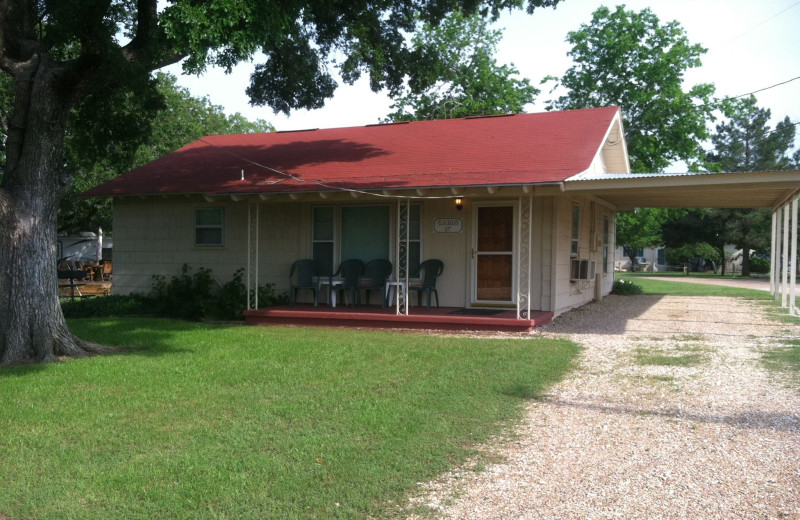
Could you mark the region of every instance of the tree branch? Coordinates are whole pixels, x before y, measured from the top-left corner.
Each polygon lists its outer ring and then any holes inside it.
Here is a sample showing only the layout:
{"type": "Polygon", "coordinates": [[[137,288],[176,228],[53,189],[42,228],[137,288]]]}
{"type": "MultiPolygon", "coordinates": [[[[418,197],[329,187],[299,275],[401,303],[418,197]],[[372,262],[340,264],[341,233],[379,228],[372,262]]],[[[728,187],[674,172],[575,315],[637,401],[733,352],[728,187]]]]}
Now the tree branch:
{"type": "Polygon", "coordinates": [[[163,52],[167,49],[159,48],[159,45],[164,43],[163,35],[159,30],[158,21],[157,0],[137,0],[137,22],[136,33],[133,39],[126,45],[122,49],[123,54],[129,61],[138,63],[149,70],[155,70],[176,63],[185,57],[185,54],[173,52],[163,52]]]}

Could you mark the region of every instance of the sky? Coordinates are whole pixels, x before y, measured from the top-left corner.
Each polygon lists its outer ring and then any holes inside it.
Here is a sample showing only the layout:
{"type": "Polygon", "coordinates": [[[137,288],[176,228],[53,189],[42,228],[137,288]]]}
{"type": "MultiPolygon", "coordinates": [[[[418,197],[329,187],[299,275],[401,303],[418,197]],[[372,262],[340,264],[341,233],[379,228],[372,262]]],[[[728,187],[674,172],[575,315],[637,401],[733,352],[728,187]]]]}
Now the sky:
{"type": "MultiPolygon", "coordinates": [[[[663,23],[676,19],[684,28],[691,43],[699,43],[709,50],[702,58],[703,66],[687,71],[685,78],[686,89],[698,83],[714,83],[717,96],[739,96],[775,85],[800,76],[800,0],[629,0],[625,2],[601,2],[594,0],[564,0],[554,9],[537,9],[531,16],[523,11],[505,12],[493,27],[503,29],[503,38],[498,47],[497,63],[513,63],[522,76],[537,84],[547,75],[560,77],[573,64],[567,53],[571,48],[565,40],[568,32],[590,22],[592,13],[601,5],[614,6],[624,4],[627,9],[638,11],[649,7],[663,23]]],[[[206,96],[230,114],[239,112],[249,119],[265,119],[279,130],[292,130],[357,126],[377,123],[390,112],[391,100],[383,93],[373,93],[364,79],[351,86],[341,83],[334,96],[321,110],[294,110],[290,115],[276,114],[268,107],[252,107],[245,92],[254,63],[238,65],[228,76],[220,69],[211,69],[199,77],[182,75],[179,65],[167,70],[179,76],[179,84],[187,88],[196,96],[206,96]]],[[[787,116],[794,122],[800,122],[800,78],[789,83],[756,93],[759,106],[772,110],[772,126],[787,116]]],[[[544,112],[545,102],[554,97],[544,85],[535,103],[527,107],[526,112],[544,112]]]]}

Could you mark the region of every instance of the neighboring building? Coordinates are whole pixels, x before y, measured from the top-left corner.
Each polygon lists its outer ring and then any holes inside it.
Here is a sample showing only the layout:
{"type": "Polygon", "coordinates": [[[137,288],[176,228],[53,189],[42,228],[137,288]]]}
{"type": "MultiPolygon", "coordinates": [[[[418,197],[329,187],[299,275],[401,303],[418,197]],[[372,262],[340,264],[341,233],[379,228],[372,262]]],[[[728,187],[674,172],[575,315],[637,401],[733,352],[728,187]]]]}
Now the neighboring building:
{"type": "Polygon", "coordinates": [[[98,233],[90,232],[83,232],[78,235],[59,235],[57,238],[57,259],[73,262],[77,261],[84,262],[93,262],[103,260],[112,260],[113,239],[108,236],[104,236],[101,228],[98,233]]]}
{"type": "Polygon", "coordinates": [[[665,252],[665,248],[648,248],[637,250],[634,255],[637,261],[632,264],[627,247],[618,246],[615,251],[615,260],[614,265],[616,271],[635,271],[658,272],[667,271],[668,267],[666,263],[665,252]]]}
{"type": "Polygon", "coordinates": [[[375,125],[363,127],[206,137],[91,190],[85,196],[114,196],[115,213],[115,293],[149,290],[153,275],[177,275],[182,264],[211,268],[223,283],[239,268],[248,268],[248,279],[274,283],[278,290],[286,290],[291,262],[301,258],[314,258],[324,270],[334,270],[342,260],[385,258],[411,273],[421,260],[439,258],[446,265],[437,285],[442,306],[477,308],[517,308],[520,316],[530,309],[559,313],[609,293],[613,284],[615,212],[639,206],[707,206],[717,182],[727,184],[726,194],[712,199],[729,207],[768,203],[800,187],[800,172],[689,175],[659,174],[630,174],[620,109],[610,108],[375,125]]]}

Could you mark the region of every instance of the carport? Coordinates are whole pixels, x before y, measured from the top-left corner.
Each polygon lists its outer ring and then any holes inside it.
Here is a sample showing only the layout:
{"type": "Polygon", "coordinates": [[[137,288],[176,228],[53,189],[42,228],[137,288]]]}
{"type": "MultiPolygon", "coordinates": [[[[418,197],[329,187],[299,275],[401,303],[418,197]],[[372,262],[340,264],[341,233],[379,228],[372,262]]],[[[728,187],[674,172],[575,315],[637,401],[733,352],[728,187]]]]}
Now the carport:
{"type": "Polygon", "coordinates": [[[795,302],[797,280],[796,270],[789,267],[797,265],[798,197],[800,193],[800,171],[796,170],[781,171],[759,171],[755,172],[624,174],[596,173],[582,173],[566,179],[561,186],[564,192],[593,196],[597,202],[617,211],[628,211],[641,207],[666,208],[771,208],[772,220],[770,289],[773,295],[793,315],[798,314],[795,302]]]}

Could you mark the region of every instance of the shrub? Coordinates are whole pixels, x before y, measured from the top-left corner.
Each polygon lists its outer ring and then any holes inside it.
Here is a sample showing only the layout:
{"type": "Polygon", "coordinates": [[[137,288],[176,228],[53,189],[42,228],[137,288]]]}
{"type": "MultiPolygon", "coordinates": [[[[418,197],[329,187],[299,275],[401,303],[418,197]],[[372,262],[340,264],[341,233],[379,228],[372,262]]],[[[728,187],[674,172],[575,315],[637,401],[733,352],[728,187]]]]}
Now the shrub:
{"type": "MultiPolygon", "coordinates": [[[[224,320],[238,320],[243,319],[242,313],[246,307],[247,299],[247,288],[243,281],[245,269],[241,268],[234,273],[233,278],[214,293],[209,305],[208,317],[224,320]]],[[[288,297],[284,295],[276,295],[273,284],[266,284],[258,287],[258,306],[265,307],[288,303],[288,297]]]]}
{"type": "Polygon", "coordinates": [[[634,282],[625,279],[621,279],[615,281],[612,288],[612,293],[620,295],[640,295],[644,293],[644,291],[642,287],[634,282]]]}
{"type": "MultiPolygon", "coordinates": [[[[213,275],[211,269],[199,268],[194,274],[190,274],[191,267],[184,265],[180,274],[169,280],[162,276],[155,276],[153,288],[147,297],[156,302],[155,308],[158,315],[195,320],[199,319],[242,320],[247,303],[247,290],[244,280],[244,269],[238,269],[231,280],[215,290],[213,275]]],[[[259,307],[271,306],[289,302],[286,294],[276,295],[273,284],[265,284],[258,288],[259,294],[258,301],[259,307]]]]}
{"type": "MultiPolygon", "coordinates": [[[[215,282],[212,271],[206,268],[198,268],[193,274],[191,266],[184,264],[179,275],[170,278],[160,275],[153,276],[153,286],[147,295],[136,294],[103,296],[77,301],[62,301],[62,309],[66,318],[125,316],[138,315],[154,315],[192,320],[208,319],[223,320],[242,320],[247,303],[247,289],[244,281],[244,269],[238,269],[231,280],[220,287],[215,282]]],[[[273,284],[265,284],[258,287],[258,303],[260,308],[288,303],[287,293],[277,294],[273,284]]]]}
{"type": "Polygon", "coordinates": [[[755,273],[764,274],[770,272],[770,262],[768,259],[760,257],[752,257],[750,260],[750,269],[751,273],[755,273]]]}
{"type": "Polygon", "coordinates": [[[188,265],[183,264],[180,275],[175,276],[168,280],[165,276],[159,275],[153,276],[153,285],[148,297],[154,301],[154,313],[161,316],[166,316],[184,319],[200,319],[206,316],[211,296],[211,291],[213,283],[212,270],[203,268],[199,268],[194,274],[190,274],[191,269],[188,265]]]}
{"type": "Polygon", "coordinates": [[[61,305],[65,318],[104,317],[140,315],[151,314],[153,302],[143,295],[139,294],[117,295],[100,296],[72,301],[63,301],[61,305]]]}

